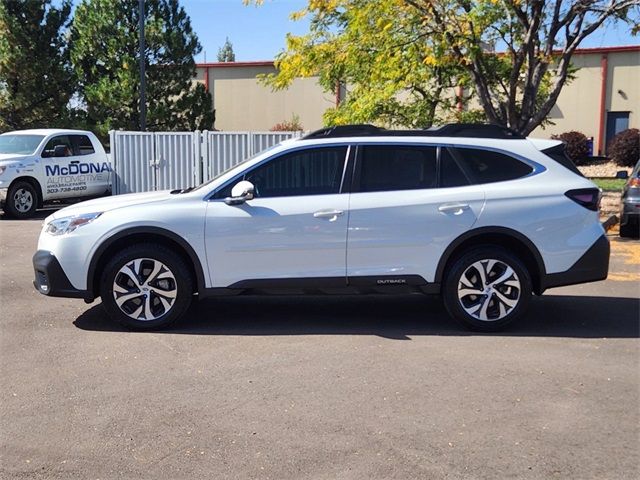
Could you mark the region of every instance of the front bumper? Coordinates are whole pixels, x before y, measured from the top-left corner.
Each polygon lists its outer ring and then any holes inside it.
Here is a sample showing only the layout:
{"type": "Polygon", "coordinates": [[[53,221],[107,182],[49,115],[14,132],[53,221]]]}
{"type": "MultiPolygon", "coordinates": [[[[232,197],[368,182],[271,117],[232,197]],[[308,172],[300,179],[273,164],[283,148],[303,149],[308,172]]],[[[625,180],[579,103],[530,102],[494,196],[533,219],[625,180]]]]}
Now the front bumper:
{"type": "Polygon", "coordinates": [[[541,282],[541,290],[556,287],[605,280],[608,274],[610,250],[609,242],[604,233],[569,269],[563,272],[554,273],[545,275],[541,282]]]}
{"type": "Polygon", "coordinates": [[[92,295],[87,291],[74,288],[62,268],[58,260],[51,252],[44,250],[38,250],[33,257],[33,265],[35,274],[34,287],[41,293],[48,296],[71,298],[82,298],[89,301],[94,299],[92,295]]]}
{"type": "Polygon", "coordinates": [[[0,188],[0,207],[2,207],[4,206],[6,202],[6,198],[8,193],[8,188],[0,188]]]}

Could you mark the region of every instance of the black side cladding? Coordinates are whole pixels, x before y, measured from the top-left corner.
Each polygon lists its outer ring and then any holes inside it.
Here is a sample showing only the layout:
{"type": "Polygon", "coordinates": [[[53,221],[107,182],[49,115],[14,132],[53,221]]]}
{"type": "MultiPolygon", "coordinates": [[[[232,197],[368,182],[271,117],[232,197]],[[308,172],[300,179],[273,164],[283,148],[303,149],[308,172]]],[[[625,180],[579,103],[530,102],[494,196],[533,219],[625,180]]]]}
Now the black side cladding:
{"type": "Polygon", "coordinates": [[[555,287],[605,280],[608,274],[610,251],[610,246],[606,235],[602,235],[587,251],[584,255],[575,262],[575,264],[566,271],[557,273],[547,274],[543,280],[542,290],[555,287]]]}

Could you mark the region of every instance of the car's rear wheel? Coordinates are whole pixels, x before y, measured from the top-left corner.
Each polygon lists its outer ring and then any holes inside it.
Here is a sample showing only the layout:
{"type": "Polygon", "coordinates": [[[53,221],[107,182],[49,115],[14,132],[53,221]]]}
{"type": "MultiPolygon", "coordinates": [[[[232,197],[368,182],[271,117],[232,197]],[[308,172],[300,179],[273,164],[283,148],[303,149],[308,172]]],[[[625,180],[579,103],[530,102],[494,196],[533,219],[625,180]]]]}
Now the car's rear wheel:
{"type": "Polygon", "coordinates": [[[193,288],[189,270],[180,256],[160,245],[143,244],[130,247],[117,254],[107,265],[102,276],[100,292],[104,307],[111,318],[131,329],[144,330],[163,328],[180,318],[187,310],[192,300],[193,288]]]}
{"type": "Polygon", "coordinates": [[[468,251],[455,259],[448,269],[443,286],[443,295],[445,306],[450,315],[472,329],[480,331],[498,331],[518,318],[527,310],[532,290],[531,276],[520,260],[508,251],[497,247],[479,247],[468,251]]]}
{"type": "Polygon", "coordinates": [[[19,181],[11,185],[7,193],[6,204],[6,211],[11,217],[19,219],[24,219],[32,217],[36,211],[38,203],[38,198],[36,190],[29,182],[19,181]]]}

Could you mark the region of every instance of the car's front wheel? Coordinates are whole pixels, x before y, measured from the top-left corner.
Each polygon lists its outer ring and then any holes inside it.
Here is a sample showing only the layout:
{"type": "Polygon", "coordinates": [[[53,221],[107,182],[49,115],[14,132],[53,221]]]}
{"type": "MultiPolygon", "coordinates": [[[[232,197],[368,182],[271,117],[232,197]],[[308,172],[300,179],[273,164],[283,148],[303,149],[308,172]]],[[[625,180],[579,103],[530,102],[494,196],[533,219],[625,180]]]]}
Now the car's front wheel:
{"type": "Polygon", "coordinates": [[[497,247],[480,247],[471,250],[458,257],[448,268],[443,287],[443,294],[445,306],[450,315],[472,329],[480,331],[498,331],[521,316],[526,310],[531,299],[532,286],[530,274],[520,260],[508,251],[497,247]]]}
{"type": "Polygon", "coordinates": [[[127,248],[115,255],[105,268],[102,276],[100,292],[104,307],[111,318],[131,329],[146,330],[166,327],[184,314],[191,303],[193,292],[193,286],[189,269],[181,257],[165,247],[160,245],[143,244],[127,248]]]}

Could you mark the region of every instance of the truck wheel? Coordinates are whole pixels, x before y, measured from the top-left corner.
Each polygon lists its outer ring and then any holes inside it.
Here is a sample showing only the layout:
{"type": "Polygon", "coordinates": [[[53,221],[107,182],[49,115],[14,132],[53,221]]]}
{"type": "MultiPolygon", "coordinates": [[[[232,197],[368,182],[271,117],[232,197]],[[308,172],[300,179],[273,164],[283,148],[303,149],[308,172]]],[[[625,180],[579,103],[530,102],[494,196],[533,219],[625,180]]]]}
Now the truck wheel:
{"type": "Polygon", "coordinates": [[[532,284],[529,272],[517,258],[505,250],[495,247],[478,247],[467,252],[454,261],[446,275],[443,290],[444,304],[450,315],[472,330],[483,331],[498,331],[521,316],[527,309],[531,296],[532,284]]]}
{"type": "Polygon", "coordinates": [[[183,260],[172,251],[160,245],[143,244],[129,247],[116,254],[107,265],[101,279],[100,293],[104,308],[112,319],[131,329],[138,330],[148,330],[166,327],[182,316],[190,305],[193,293],[193,286],[190,272],[183,260]]]}
{"type": "Polygon", "coordinates": [[[11,185],[8,191],[6,201],[6,211],[11,217],[19,219],[26,219],[32,217],[36,211],[38,203],[38,197],[35,189],[29,182],[19,181],[11,185]]]}

